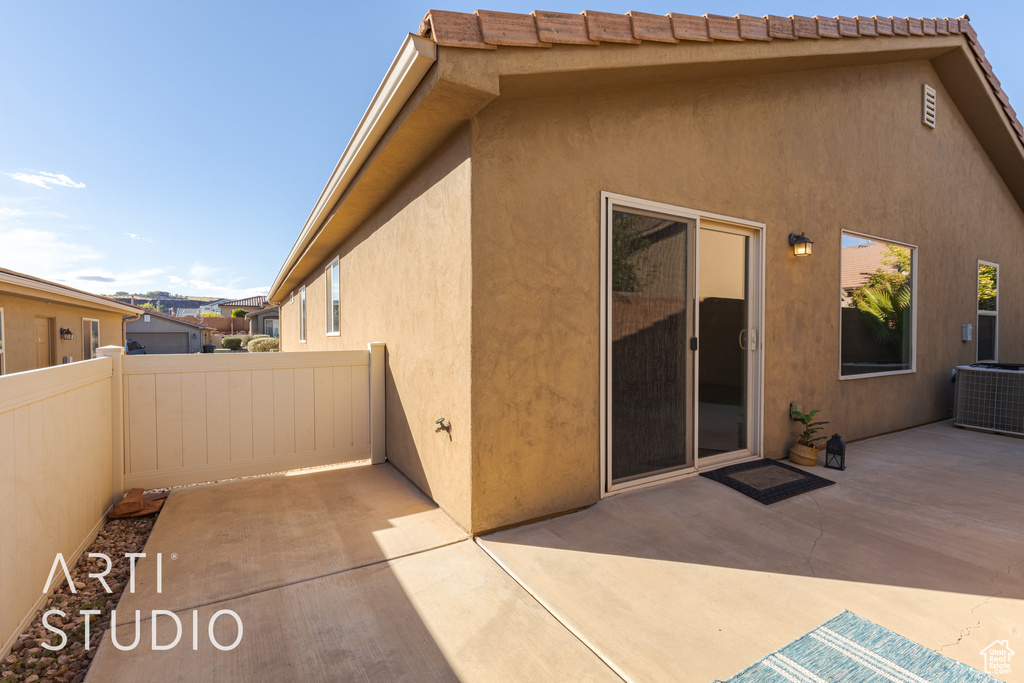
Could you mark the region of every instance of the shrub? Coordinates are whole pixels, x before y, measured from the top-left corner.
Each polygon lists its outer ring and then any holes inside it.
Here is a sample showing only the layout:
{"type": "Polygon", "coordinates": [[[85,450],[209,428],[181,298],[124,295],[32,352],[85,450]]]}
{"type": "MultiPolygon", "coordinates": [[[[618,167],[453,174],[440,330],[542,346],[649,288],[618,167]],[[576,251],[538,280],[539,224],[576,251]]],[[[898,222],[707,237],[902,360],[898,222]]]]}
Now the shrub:
{"type": "Polygon", "coordinates": [[[252,340],[262,338],[269,338],[270,335],[262,334],[247,334],[242,337],[242,345],[247,347],[252,340]]]}
{"type": "Polygon", "coordinates": [[[232,317],[239,318],[244,318],[247,313],[244,309],[239,308],[232,311],[232,317]]]}
{"type": "Polygon", "coordinates": [[[212,318],[216,317],[217,318],[222,317],[221,313],[217,312],[211,312],[210,311],[202,313],[201,317],[204,318],[212,318]]]}
{"type": "Polygon", "coordinates": [[[248,345],[248,351],[252,353],[261,352],[279,351],[279,339],[266,336],[261,336],[263,337],[253,339],[248,345]]]}
{"type": "Polygon", "coordinates": [[[242,344],[242,339],[239,337],[224,337],[222,341],[222,346],[232,351],[241,349],[242,344]]]}

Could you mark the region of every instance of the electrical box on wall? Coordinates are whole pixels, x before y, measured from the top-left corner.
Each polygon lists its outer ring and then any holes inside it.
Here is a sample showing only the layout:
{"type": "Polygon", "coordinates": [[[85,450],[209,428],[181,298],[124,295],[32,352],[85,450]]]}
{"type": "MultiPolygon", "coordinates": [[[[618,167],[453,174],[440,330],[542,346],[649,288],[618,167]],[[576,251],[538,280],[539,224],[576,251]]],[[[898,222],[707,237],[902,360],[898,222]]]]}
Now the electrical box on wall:
{"type": "Polygon", "coordinates": [[[962,341],[967,342],[972,340],[973,325],[968,323],[969,324],[962,324],[962,341]]]}

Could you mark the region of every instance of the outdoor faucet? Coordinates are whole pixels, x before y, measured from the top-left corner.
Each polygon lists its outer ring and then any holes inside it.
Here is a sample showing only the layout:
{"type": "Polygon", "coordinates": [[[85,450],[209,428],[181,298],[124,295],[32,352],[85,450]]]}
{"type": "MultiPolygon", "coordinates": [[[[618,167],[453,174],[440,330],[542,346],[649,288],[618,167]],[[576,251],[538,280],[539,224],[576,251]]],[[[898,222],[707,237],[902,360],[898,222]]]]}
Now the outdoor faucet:
{"type": "Polygon", "coordinates": [[[445,431],[451,434],[451,426],[450,422],[446,424],[446,418],[442,417],[435,421],[436,426],[435,432],[445,431]]]}

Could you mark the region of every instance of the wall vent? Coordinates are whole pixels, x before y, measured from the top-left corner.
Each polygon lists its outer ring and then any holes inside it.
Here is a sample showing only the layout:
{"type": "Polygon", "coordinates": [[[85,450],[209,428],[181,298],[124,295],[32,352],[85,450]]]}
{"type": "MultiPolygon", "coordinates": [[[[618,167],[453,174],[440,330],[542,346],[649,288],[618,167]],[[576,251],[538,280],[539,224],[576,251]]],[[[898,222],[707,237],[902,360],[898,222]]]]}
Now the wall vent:
{"type": "Polygon", "coordinates": [[[923,105],[922,123],[927,126],[934,129],[936,124],[936,93],[935,89],[925,83],[923,86],[923,97],[922,101],[923,105]]]}

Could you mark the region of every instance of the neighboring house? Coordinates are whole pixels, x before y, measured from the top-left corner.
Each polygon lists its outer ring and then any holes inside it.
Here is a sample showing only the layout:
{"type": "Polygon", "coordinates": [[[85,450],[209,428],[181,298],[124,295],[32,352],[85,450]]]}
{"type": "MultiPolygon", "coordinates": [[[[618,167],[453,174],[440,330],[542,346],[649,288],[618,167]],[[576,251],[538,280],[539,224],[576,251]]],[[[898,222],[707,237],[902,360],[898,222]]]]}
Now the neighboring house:
{"type": "Polygon", "coordinates": [[[246,318],[249,322],[249,334],[266,334],[276,338],[280,336],[279,306],[267,306],[259,310],[247,313],[246,318]]]}
{"type": "Polygon", "coordinates": [[[205,341],[204,335],[207,331],[205,324],[197,319],[178,318],[148,310],[137,320],[129,321],[126,325],[127,338],[145,345],[147,354],[178,354],[197,353],[202,351],[202,345],[205,341]]]}
{"type": "Polygon", "coordinates": [[[140,309],[102,296],[92,294],[32,276],[0,268],[0,374],[8,374],[93,358],[98,347],[104,345],[124,345],[122,317],[141,314],[140,309]]]}
{"type": "Polygon", "coordinates": [[[266,296],[259,296],[222,302],[218,304],[221,314],[225,317],[231,316],[234,310],[241,309],[248,313],[260,310],[267,305],[268,301],[266,296]]]}
{"type": "Polygon", "coordinates": [[[979,320],[979,261],[1000,264],[998,314],[999,360],[1024,360],[1024,133],[967,19],[755,17],[535,12],[531,14],[430,12],[415,36],[408,36],[271,287],[269,299],[281,305],[283,351],[359,348],[372,341],[387,342],[387,458],[461,524],[475,533],[584,507],[613,492],[752,458],[783,458],[792,443],[790,404],[821,410],[831,432],[857,439],[946,418],[952,401],[951,368],[976,359],[976,341],[961,341],[961,324],[979,320]],[[873,316],[842,316],[843,243],[880,242],[906,255],[906,273],[892,273],[908,302],[873,316]],[[804,234],[814,242],[811,256],[797,256],[789,237],[804,234]],[[852,346],[854,325],[878,345],[852,346]],[[451,431],[435,430],[442,417],[451,431]]]}
{"type": "Polygon", "coordinates": [[[202,317],[202,313],[221,313],[220,304],[228,299],[217,299],[199,307],[198,317],[202,317]]]}

